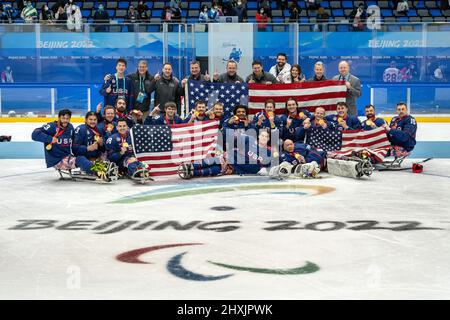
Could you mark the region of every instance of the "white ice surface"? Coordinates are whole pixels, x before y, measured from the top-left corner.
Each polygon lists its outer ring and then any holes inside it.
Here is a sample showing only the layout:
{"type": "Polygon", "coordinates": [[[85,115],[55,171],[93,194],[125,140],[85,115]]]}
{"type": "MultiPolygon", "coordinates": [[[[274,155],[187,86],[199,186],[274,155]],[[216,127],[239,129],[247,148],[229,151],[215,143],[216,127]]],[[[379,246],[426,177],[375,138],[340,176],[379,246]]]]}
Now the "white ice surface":
{"type": "Polygon", "coordinates": [[[329,176],[316,180],[293,180],[280,182],[263,177],[236,177],[196,179],[187,182],[175,180],[144,186],[121,180],[117,184],[101,185],[89,182],[58,181],[54,169],[44,169],[44,160],[0,160],[0,299],[24,298],[89,299],[136,298],[141,299],[450,299],[450,160],[433,160],[424,164],[425,172],[417,175],[407,171],[374,173],[370,179],[358,180],[329,176]],[[187,230],[153,230],[154,226],[170,220],[185,224],[194,221],[239,221],[237,230],[226,232],[202,230],[195,227],[187,230]],[[126,197],[164,188],[170,189],[158,194],[165,195],[176,186],[194,189],[199,194],[125,204],[111,202],[126,197]],[[309,261],[319,266],[319,270],[309,274],[282,275],[233,270],[214,265],[207,261],[257,268],[285,269],[299,267],[309,261]],[[56,227],[75,220],[96,220],[85,230],[59,230],[52,228],[29,230],[10,229],[29,219],[44,220],[57,220],[56,227]],[[181,263],[184,268],[199,274],[213,276],[233,274],[230,278],[214,281],[195,281],[182,279],[169,272],[166,266],[171,258],[186,251],[181,263]],[[159,221],[144,230],[126,230],[109,234],[98,234],[94,227],[111,220],[159,221]],[[140,259],[153,264],[137,264],[120,262],[114,257],[129,250],[176,243],[203,243],[199,245],[168,248],[143,254],[140,259]],[[336,222],[317,224],[318,228],[329,228],[339,222],[346,227],[336,231],[294,230],[269,231],[264,228],[280,225],[266,221],[292,221],[300,221],[295,227],[322,221],[336,222]],[[379,222],[378,226],[393,228],[405,225],[397,221],[417,221],[424,227],[440,228],[433,230],[353,230],[347,229],[362,224],[356,220],[373,220],[379,222]],[[320,194],[303,186],[320,186],[333,188],[329,193],[320,194]],[[231,188],[221,193],[206,193],[201,190],[206,187],[231,188]],[[232,206],[236,210],[226,211],[210,210],[215,206],[232,206]],[[268,189],[254,189],[255,183],[268,189]]]}

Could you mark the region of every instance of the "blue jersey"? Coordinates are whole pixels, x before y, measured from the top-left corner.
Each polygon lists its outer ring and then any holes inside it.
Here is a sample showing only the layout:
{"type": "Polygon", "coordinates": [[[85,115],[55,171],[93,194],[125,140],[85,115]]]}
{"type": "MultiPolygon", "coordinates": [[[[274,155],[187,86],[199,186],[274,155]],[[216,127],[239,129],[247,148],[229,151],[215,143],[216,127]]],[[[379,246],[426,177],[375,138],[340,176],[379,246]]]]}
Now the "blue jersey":
{"type": "Polygon", "coordinates": [[[245,126],[245,122],[241,120],[236,121],[231,124],[229,122],[230,118],[229,118],[223,122],[223,128],[226,129],[230,129],[235,130],[238,132],[243,133],[248,130],[253,129],[255,129],[254,125],[250,121],[247,126],[245,126]]]}
{"type": "Polygon", "coordinates": [[[392,145],[397,146],[403,147],[408,152],[412,150],[416,144],[416,138],[417,124],[415,118],[409,115],[402,118],[400,118],[397,116],[392,119],[389,125],[391,129],[387,134],[388,138],[392,145]]]}
{"type": "Polygon", "coordinates": [[[82,124],[75,129],[73,148],[74,154],[77,156],[84,156],[89,159],[95,158],[93,159],[99,158],[105,149],[104,144],[96,150],[90,151],[87,150],[87,147],[95,143],[97,138],[102,136],[98,128],[89,128],[86,124],[82,124]]]}
{"type": "Polygon", "coordinates": [[[46,147],[51,143],[54,136],[58,135],[56,144],[52,144],[52,146],[50,150],[45,149],[45,158],[47,167],[52,167],[56,165],[64,158],[72,155],[72,147],[74,132],[73,126],[69,123],[65,129],[58,128],[58,122],[54,121],[46,124],[41,127],[34,130],[32,134],[32,138],[34,141],[43,142],[46,147]]]}
{"type": "Polygon", "coordinates": [[[104,98],[104,106],[108,105],[115,106],[118,98],[122,98],[125,99],[128,112],[134,108],[134,93],[133,80],[127,77],[119,78],[115,74],[110,74],[110,79],[104,82],[99,92],[104,98]],[[111,92],[107,94],[106,89],[111,85],[111,92]]]}
{"type": "MultiPolygon", "coordinates": [[[[259,172],[263,167],[271,167],[273,159],[272,152],[270,147],[260,147],[255,139],[253,137],[242,135],[237,138],[241,140],[238,144],[240,148],[228,153],[228,160],[233,167],[236,174],[255,174],[259,172]]],[[[275,159],[275,160],[278,165],[278,159],[275,159]]]]}
{"type": "Polygon", "coordinates": [[[294,151],[290,153],[286,151],[281,152],[280,157],[280,162],[288,162],[293,165],[297,165],[301,163],[301,155],[305,159],[305,163],[310,163],[308,162],[316,161],[319,165],[326,156],[326,151],[319,151],[313,148],[309,145],[301,143],[295,143],[294,147],[294,151]]]}
{"type": "Polygon", "coordinates": [[[99,123],[97,127],[105,142],[109,138],[114,134],[117,133],[116,125],[117,125],[116,121],[115,120],[112,122],[108,122],[105,118],[105,120],[99,123]],[[112,126],[112,130],[110,131],[107,130],[108,126],[112,126]]]}
{"type": "Polygon", "coordinates": [[[123,167],[124,161],[128,158],[134,156],[134,153],[132,147],[131,141],[131,137],[128,133],[126,137],[122,137],[119,133],[115,133],[106,142],[106,147],[108,154],[108,160],[117,164],[118,166],[123,167]],[[126,152],[124,154],[120,154],[121,148],[124,143],[128,144],[126,152]]]}
{"type": "Polygon", "coordinates": [[[253,126],[258,130],[261,129],[272,129],[270,130],[280,129],[282,123],[280,118],[276,116],[274,118],[274,124],[273,128],[272,126],[269,119],[269,115],[265,111],[261,111],[261,112],[256,113],[253,118],[252,121],[253,126]],[[261,115],[265,116],[263,121],[262,121],[261,125],[258,125],[258,120],[261,115]]]}
{"type": "MultiPolygon", "coordinates": [[[[344,119],[348,127],[349,127],[348,130],[358,130],[362,128],[359,119],[355,116],[350,116],[350,115],[345,118],[344,119]]],[[[339,119],[338,115],[327,115],[326,120],[330,123],[333,128],[336,128],[343,131],[343,127],[339,124],[338,118],[339,119]]]]}
{"type": "MultiPolygon", "coordinates": [[[[297,117],[292,117],[287,114],[285,114],[280,116],[281,125],[280,126],[280,132],[282,140],[286,140],[289,139],[293,141],[295,141],[296,137],[296,132],[303,124],[304,119],[301,119],[297,114],[297,117]],[[291,124],[288,129],[287,127],[287,120],[289,119],[293,120],[291,124]]],[[[304,110],[306,111],[300,111],[303,112],[310,119],[311,115],[308,111],[304,110]]]]}
{"type": "Polygon", "coordinates": [[[143,125],[168,125],[179,124],[183,123],[183,120],[178,115],[174,115],[173,119],[168,119],[166,116],[162,115],[156,115],[152,117],[148,116],[145,121],[143,125]]]}
{"type": "MultiPolygon", "coordinates": [[[[386,124],[387,125],[386,121],[384,119],[380,118],[374,118],[376,119],[371,119],[371,120],[377,127],[381,127],[386,124]]],[[[366,131],[373,130],[373,128],[371,126],[367,125],[367,122],[369,119],[362,121],[362,129],[366,131]]]]}

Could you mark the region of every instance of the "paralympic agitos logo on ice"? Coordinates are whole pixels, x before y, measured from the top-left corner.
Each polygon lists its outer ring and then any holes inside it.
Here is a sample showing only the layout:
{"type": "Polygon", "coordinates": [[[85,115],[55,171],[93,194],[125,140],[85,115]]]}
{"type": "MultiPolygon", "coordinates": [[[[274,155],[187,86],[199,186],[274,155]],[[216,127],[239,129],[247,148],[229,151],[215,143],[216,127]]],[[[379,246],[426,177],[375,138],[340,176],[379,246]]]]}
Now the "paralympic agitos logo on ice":
{"type": "MultiPolygon", "coordinates": [[[[283,275],[296,275],[313,273],[319,270],[319,266],[316,264],[308,261],[303,265],[298,267],[282,269],[259,268],[251,266],[239,266],[215,261],[207,260],[205,263],[227,269],[231,270],[262,274],[283,275]]],[[[166,265],[166,268],[168,272],[177,277],[185,280],[198,281],[214,281],[228,278],[234,275],[233,273],[228,273],[215,276],[203,274],[189,270],[183,266],[182,261],[183,257],[188,253],[187,251],[175,255],[169,259],[166,265]]],[[[122,253],[116,256],[117,260],[124,263],[139,264],[153,264],[153,262],[143,258],[144,254],[147,258],[149,253],[160,250],[188,246],[205,245],[202,243],[176,243],[140,248],[122,253]]],[[[205,268],[203,265],[202,267],[203,271],[205,268]]]]}

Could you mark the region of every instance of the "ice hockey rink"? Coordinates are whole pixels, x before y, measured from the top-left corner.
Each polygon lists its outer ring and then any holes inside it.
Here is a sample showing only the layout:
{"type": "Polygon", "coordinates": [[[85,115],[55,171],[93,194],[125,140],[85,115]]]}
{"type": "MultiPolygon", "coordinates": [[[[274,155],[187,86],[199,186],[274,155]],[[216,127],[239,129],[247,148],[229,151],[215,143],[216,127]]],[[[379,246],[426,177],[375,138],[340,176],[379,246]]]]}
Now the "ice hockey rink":
{"type": "Polygon", "coordinates": [[[127,180],[105,185],[88,182],[59,181],[54,169],[45,169],[44,159],[25,159],[20,151],[29,141],[28,124],[18,129],[16,124],[0,124],[0,134],[13,133],[12,143],[0,143],[0,299],[316,299],[450,299],[450,156],[448,124],[419,124],[418,145],[411,158],[405,161],[404,167],[428,157],[435,157],[424,164],[424,172],[416,174],[408,170],[393,172],[375,172],[370,178],[358,180],[323,174],[321,179],[309,180],[300,179],[274,180],[264,177],[244,177],[234,176],[194,179],[187,181],[176,179],[157,181],[149,185],[136,185],[127,180]]]}

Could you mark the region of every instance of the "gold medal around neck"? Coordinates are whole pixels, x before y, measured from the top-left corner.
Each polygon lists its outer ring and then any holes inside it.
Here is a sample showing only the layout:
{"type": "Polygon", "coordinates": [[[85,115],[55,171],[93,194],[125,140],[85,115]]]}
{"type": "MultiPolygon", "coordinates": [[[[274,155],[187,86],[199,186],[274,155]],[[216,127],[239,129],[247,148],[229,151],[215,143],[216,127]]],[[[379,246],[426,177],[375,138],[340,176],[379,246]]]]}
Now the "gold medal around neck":
{"type": "Polygon", "coordinates": [[[274,112],[268,112],[268,116],[271,117],[275,116],[274,115],[274,112]]]}
{"type": "Polygon", "coordinates": [[[107,126],[108,131],[109,130],[113,130],[114,126],[115,125],[109,124],[107,126]]]}
{"type": "Polygon", "coordinates": [[[129,144],[126,142],[125,141],[122,145],[122,147],[128,148],[129,144]]]}
{"type": "Polygon", "coordinates": [[[374,124],[373,121],[369,120],[367,120],[366,123],[368,126],[372,126],[374,124]]]}
{"type": "Polygon", "coordinates": [[[299,116],[302,118],[306,115],[302,112],[300,112],[299,116]]]}
{"type": "Polygon", "coordinates": [[[99,135],[95,135],[94,137],[94,141],[97,142],[100,140],[100,136],[99,135]]]}
{"type": "Polygon", "coordinates": [[[344,119],[340,117],[339,116],[338,121],[339,123],[343,123],[344,121],[344,119]]]}
{"type": "Polygon", "coordinates": [[[46,149],[46,150],[50,151],[52,148],[52,144],[51,143],[49,144],[45,147],[46,149]]]}
{"type": "Polygon", "coordinates": [[[300,154],[296,153],[295,154],[295,158],[298,159],[300,158],[300,154]]]}
{"type": "Polygon", "coordinates": [[[278,158],[279,157],[279,153],[275,151],[273,154],[273,157],[278,158]]]}
{"type": "Polygon", "coordinates": [[[318,122],[319,125],[323,125],[325,123],[324,120],[320,119],[318,122]]]}

